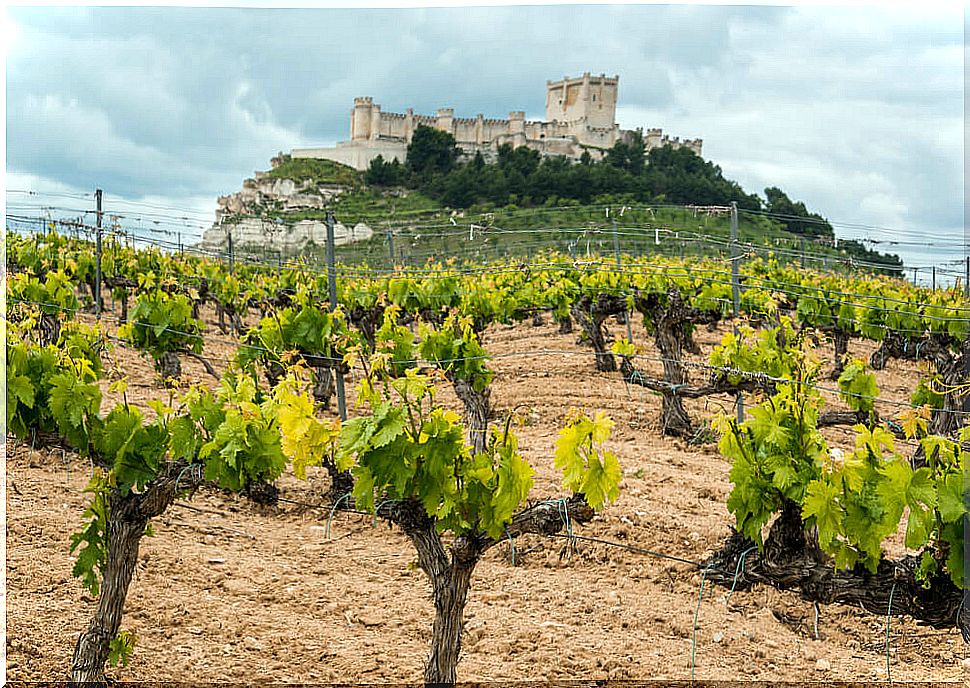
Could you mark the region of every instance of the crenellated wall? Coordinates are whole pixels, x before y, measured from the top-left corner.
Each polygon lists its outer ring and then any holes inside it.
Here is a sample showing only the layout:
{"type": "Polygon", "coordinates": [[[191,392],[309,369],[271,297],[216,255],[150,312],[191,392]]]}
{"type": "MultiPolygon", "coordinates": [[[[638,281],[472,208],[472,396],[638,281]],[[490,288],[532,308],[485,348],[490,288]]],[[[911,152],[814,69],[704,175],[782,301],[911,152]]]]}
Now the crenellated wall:
{"type": "MultiPolygon", "coordinates": [[[[526,121],[524,111],[511,111],[507,119],[486,118],[480,114],[473,118],[455,118],[453,108],[441,108],[433,115],[416,115],[410,107],[405,113],[386,113],[369,97],[355,97],[351,118],[351,140],[330,148],[294,149],[292,156],[332,159],[363,171],[379,153],[386,160],[397,158],[403,162],[407,146],[419,126],[427,126],[450,133],[464,152],[470,155],[476,152],[493,153],[503,144],[531,147],[546,155],[563,155],[577,159],[587,150],[597,160],[619,140],[627,140],[634,132],[621,130],[615,120],[619,76],[593,75],[586,73],[581,77],[547,82],[546,121],[526,121]]],[[[689,148],[700,156],[703,140],[670,138],[658,128],[647,129],[644,139],[647,150],[665,145],[689,148]]]]}

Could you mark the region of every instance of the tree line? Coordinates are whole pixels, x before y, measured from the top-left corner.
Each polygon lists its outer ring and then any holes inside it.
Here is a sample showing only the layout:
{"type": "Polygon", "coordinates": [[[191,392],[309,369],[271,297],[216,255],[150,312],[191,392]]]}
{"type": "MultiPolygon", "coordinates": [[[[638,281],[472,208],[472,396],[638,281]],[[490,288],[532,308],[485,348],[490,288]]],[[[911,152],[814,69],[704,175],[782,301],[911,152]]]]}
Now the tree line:
{"type": "Polygon", "coordinates": [[[465,157],[450,133],[419,125],[408,147],[406,162],[387,161],[380,156],[373,160],[364,178],[369,185],[381,187],[402,186],[417,190],[450,207],[463,208],[482,203],[505,205],[512,203],[525,207],[544,204],[551,199],[566,199],[586,204],[603,195],[623,196],[635,202],[710,205],[727,205],[734,200],[740,209],[776,213],[791,217],[784,220],[790,231],[808,236],[833,236],[832,226],[819,215],[808,212],[803,203],[791,201],[778,187],[766,188],[766,200],[747,192],[736,182],[725,178],[720,167],[704,159],[689,149],[666,146],[646,152],[643,138],[635,133],[630,140],[618,142],[597,162],[587,150],[577,162],[561,156],[542,157],[538,151],[525,147],[499,146],[495,162],[487,162],[480,152],[465,157]]]}

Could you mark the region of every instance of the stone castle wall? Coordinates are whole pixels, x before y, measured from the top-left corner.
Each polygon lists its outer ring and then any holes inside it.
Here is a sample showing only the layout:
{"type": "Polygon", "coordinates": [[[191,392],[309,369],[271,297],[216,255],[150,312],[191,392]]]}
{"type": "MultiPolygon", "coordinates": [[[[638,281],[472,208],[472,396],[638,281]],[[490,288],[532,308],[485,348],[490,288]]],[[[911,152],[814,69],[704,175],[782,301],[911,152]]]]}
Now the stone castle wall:
{"type": "MultiPolygon", "coordinates": [[[[419,126],[426,126],[450,133],[468,156],[480,151],[490,158],[502,144],[530,147],[545,155],[562,155],[578,159],[587,150],[594,159],[602,158],[604,151],[634,133],[621,130],[615,120],[619,77],[593,76],[586,72],[582,77],[547,82],[546,121],[526,121],[524,111],[512,111],[506,119],[486,118],[480,114],[474,118],[455,118],[453,108],[440,108],[434,116],[416,114],[410,108],[404,113],[386,113],[369,97],[356,97],[351,115],[351,141],[341,142],[336,147],[293,149],[292,157],[330,159],[364,171],[379,154],[383,159],[404,161],[407,147],[419,126]]],[[[665,145],[688,148],[701,155],[702,139],[669,138],[659,129],[648,129],[645,138],[646,150],[665,145]]]]}

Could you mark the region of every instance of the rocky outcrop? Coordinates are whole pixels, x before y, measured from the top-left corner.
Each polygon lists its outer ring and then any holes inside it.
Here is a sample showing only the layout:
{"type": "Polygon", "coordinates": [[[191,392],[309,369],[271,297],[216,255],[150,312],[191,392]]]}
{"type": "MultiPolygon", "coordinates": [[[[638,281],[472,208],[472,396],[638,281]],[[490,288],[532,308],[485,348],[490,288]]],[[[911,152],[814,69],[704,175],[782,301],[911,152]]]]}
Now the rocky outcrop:
{"type": "MultiPolygon", "coordinates": [[[[256,172],[255,177],[244,181],[241,191],[217,198],[216,223],[204,232],[200,245],[203,250],[224,251],[228,249],[228,237],[231,232],[234,249],[259,249],[287,253],[298,252],[311,242],[320,246],[326,243],[326,224],[321,220],[303,220],[291,223],[279,217],[291,213],[312,210],[323,211],[329,203],[347,191],[346,187],[330,184],[319,184],[310,179],[299,181],[287,178],[272,177],[266,172],[256,172]]],[[[374,232],[362,222],[350,228],[338,222],[334,227],[335,244],[340,245],[369,239],[374,232]]],[[[272,159],[273,168],[278,167],[283,158],[282,154],[272,159]]]]}
{"type": "MultiPolygon", "coordinates": [[[[249,217],[234,223],[226,223],[214,226],[205,232],[200,247],[208,251],[228,251],[228,234],[232,233],[234,249],[258,249],[290,253],[298,251],[311,242],[317,245],[324,245],[326,241],[326,222],[315,220],[303,220],[293,224],[289,224],[249,217]]],[[[358,241],[365,241],[373,236],[373,230],[364,223],[359,223],[349,228],[338,221],[334,227],[335,245],[339,246],[358,241]]]]}
{"type": "Polygon", "coordinates": [[[292,212],[304,210],[323,209],[327,203],[340,195],[345,190],[340,186],[314,185],[310,179],[299,183],[293,180],[256,175],[258,177],[245,180],[241,191],[217,199],[218,207],[216,214],[217,222],[242,216],[257,216],[268,209],[277,212],[292,212]]]}

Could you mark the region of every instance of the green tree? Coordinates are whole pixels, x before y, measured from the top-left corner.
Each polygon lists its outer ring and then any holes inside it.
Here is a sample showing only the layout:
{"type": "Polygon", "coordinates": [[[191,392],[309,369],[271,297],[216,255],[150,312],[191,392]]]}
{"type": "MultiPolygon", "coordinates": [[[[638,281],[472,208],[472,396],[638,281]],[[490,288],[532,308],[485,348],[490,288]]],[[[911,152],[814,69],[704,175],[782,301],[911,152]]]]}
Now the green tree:
{"type": "Polygon", "coordinates": [[[643,172],[646,160],[645,145],[641,133],[637,131],[632,133],[627,140],[618,140],[608,152],[605,159],[606,163],[627,171],[634,175],[639,175],[643,172]]]}
{"type": "Polygon", "coordinates": [[[365,182],[370,185],[379,186],[395,186],[402,185],[406,180],[407,169],[395,158],[389,162],[384,160],[383,155],[378,155],[371,163],[365,175],[365,182]]]}
{"type": "Polygon", "coordinates": [[[765,188],[765,195],[767,200],[766,209],[770,213],[782,216],[778,219],[784,223],[789,231],[810,237],[834,237],[833,228],[825,218],[815,213],[810,213],[803,202],[794,202],[780,189],[776,187],[765,188]]]}
{"type": "Polygon", "coordinates": [[[514,171],[525,177],[536,171],[542,160],[540,153],[533,149],[522,146],[515,148],[510,144],[502,144],[498,149],[498,165],[507,173],[514,171]]]}
{"type": "Polygon", "coordinates": [[[417,128],[407,149],[407,159],[406,166],[408,170],[426,179],[437,173],[447,173],[453,169],[460,154],[453,136],[449,133],[422,125],[417,128]]]}

